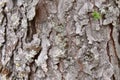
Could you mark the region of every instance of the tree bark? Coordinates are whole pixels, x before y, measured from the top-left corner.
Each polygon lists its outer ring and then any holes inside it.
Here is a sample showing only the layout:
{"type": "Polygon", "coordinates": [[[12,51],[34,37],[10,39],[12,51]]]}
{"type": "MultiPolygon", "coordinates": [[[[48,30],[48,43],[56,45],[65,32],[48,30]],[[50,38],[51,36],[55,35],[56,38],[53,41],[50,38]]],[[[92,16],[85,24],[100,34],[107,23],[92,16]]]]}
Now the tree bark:
{"type": "Polygon", "coordinates": [[[0,80],[120,80],[120,48],[120,14],[120,0],[0,0],[0,80]],[[100,14],[100,18],[94,19],[95,16],[92,14],[96,11],[100,14]]]}

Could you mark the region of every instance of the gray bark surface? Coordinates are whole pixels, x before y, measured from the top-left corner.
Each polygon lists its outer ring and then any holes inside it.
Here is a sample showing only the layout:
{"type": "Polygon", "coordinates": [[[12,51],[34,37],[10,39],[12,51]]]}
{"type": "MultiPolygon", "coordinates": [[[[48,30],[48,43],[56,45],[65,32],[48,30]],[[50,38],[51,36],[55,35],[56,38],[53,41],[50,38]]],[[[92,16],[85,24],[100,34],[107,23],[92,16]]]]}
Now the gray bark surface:
{"type": "Polygon", "coordinates": [[[0,80],[120,80],[120,0],[0,0],[0,80]],[[93,14],[94,10],[98,12],[102,15],[100,19],[95,20],[93,14]]]}

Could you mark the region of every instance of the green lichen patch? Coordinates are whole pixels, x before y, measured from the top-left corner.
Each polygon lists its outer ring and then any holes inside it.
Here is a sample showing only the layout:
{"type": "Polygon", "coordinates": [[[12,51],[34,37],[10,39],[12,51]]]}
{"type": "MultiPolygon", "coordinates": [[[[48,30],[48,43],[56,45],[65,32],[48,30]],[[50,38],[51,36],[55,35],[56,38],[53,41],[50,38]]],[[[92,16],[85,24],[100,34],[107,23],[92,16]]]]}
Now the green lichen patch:
{"type": "Polygon", "coordinates": [[[99,20],[101,18],[101,14],[99,12],[95,11],[93,11],[92,16],[95,20],[99,20]]]}

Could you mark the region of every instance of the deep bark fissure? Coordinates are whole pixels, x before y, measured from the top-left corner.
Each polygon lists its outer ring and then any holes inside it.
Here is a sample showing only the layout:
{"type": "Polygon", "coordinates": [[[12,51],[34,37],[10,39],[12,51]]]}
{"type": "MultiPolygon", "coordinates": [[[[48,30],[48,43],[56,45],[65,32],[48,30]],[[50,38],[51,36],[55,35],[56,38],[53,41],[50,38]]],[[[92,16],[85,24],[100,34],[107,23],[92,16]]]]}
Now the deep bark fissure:
{"type": "MultiPolygon", "coordinates": [[[[114,51],[115,57],[116,57],[119,62],[119,58],[118,58],[115,46],[115,44],[113,36],[113,27],[114,27],[111,23],[110,26],[110,30],[111,28],[110,37],[111,42],[112,40],[114,51]]],[[[109,45],[109,47],[110,47],[110,46],[109,45]]]]}
{"type": "Polygon", "coordinates": [[[110,54],[108,53],[110,53],[109,48],[109,40],[107,43],[107,47],[106,47],[108,58],[109,56],[109,61],[111,62],[110,54]]]}
{"type": "MultiPolygon", "coordinates": [[[[112,46],[114,50],[114,53],[111,54],[115,54],[115,58],[116,57],[118,61],[117,65],[118,64],[119,67],[119,58],[118,58],[115,46],[115,44],[113,36],[113,27],[114,27],[111,23],[109,26],[111,30],[110,35],[110,40],[112,41],[112,45],[114,46],[112,46]]],[[[110,63],[111,61],[111,57],[110,52],[107,52],[109,57],[110,63]]],[[[113,73],[112,79],[115,80],[116,80],[115,75],[113,73]]],[[[110,46],[107,45],[108,50],[110,46]]],[[[108,42],[109,44],[109,41],[108,42]]]]}

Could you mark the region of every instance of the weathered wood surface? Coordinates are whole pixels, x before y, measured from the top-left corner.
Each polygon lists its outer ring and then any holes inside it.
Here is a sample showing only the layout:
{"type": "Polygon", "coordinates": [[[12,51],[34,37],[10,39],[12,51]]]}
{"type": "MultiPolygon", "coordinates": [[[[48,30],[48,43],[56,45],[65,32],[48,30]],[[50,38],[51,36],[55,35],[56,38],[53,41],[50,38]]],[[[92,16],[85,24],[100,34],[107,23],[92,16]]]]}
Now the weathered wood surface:
{"type": "Polygon", "coordinates": [[[0,0],[0,80],[120,80],[120,40],[120,0],[0,0]],[[95,20],[92,15],[94,11],[100,12],[101,16],[100,20],[95,20]]]}

